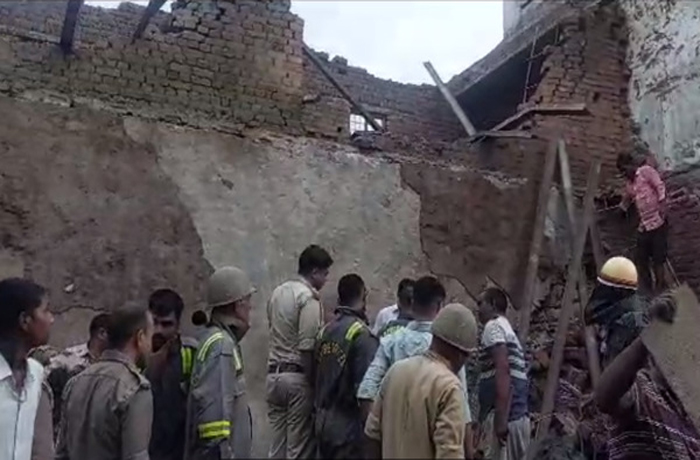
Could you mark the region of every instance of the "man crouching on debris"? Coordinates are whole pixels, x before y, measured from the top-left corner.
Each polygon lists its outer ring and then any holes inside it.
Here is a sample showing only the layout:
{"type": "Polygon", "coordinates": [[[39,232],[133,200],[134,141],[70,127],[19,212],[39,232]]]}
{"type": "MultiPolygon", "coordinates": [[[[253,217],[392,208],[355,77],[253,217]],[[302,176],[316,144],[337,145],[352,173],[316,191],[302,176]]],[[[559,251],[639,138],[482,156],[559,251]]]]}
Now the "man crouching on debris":
{"type": "MultiPolygon", "coordinates": [[[[608,444],[609,460],[643,460],[647,459],[680,460],[700,459],[700,436],[686,415],[682,406],[651,357],[641,338],[638,337],[612,361],[602,374],[595,392],[595,400],[600,410],[610,415],[613,423],[608,444]]],[[[676,310],[675,301],[670,295],[664,294],[653,301],[649,309],[649,317],[672,323],[676,310]]]]}

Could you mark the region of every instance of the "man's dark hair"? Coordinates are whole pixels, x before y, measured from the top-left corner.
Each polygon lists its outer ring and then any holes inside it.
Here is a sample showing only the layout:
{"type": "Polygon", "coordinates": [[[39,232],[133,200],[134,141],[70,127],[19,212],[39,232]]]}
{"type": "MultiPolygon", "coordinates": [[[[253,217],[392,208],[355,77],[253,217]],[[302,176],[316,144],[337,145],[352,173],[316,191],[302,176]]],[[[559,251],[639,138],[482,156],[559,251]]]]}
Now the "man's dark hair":
{"type": "Polygon", "coordinates": [[[113,312],[110,316],[107,329],[108,339],[108,346],[112,349],[122,349],[133,336],[140,330],[147,328],[148,321],[147,310],[139,306],[127,306],[113,312]]]}
{"type": "Polygon", "coordinates": [[[22,313],[31,315],[41,304],[46,294],[46,289],[32,281],[20,278],[9,278],[0,281],[0,334],[7,334],[16,330],[19,326],[19,321],[22,313]]]}
{"type": "Polygon", "coordinates": [[[397,292],[397,296],[402,296],[402,295],[407,289],[411,288],[411,289],[415,287],[416,282],[413,279],[405,278],[399,282],[397,292]]]}
{"type": "Polygon", "coordinates": [[[362,297],[365,286],[364,282],[360,276],[356,274],[346,274],[339,280],[337,289],[338,293],[338,301],[341,306],[349,306],[362,297]]]}
{"type": "Polygon", "coordinates": [[[508,299],[506,293],[501,289],[497,287],[492,286],[485,289],[483,293],[483,300],[494,306],[494,307],[498,313],[505,313],[507,309],[508,303],[508,299]]]}
{"type": "Polygon", "coordinates": [[[626,153],[621,153],[617,156],[616,163],[618,170],[621,170],[635,163],[635,159],[632,154],[625,152],[626,153]]]}
{"type": "Polygon", "coordinates": [[[174,313],[177,320],[180,320],[184,308],[184,304],[183,300],[179,294],[173,290],[169,289],[158,289],[151,294],[148,301],[148,308],[155,316],[167,316],[172,313],[174,313]]]}
{"type": "Polygon", "coordinates": [[[89,333],[91,338],[97,335],[99,331],[103,329],[107,331],[109,323],[110,313],[100,313],[93,318],[90,323],[89,328],[89,333]]]}
{"type": "Polygon", "coordinates": [[[413,296],[413,307],[414,311],[421,313],[427,312],[435,301],[442,300],[446,297],[446,292],[443,286],[438,279],[432,276],[425,276],[415,281],[413,296]]]}
{"type": "Polygon", "coordinates": [[[328,252],[324,249],[317,245],[310,245],[300,254],[298,265],[298,273],[301,275],[309,275],[314,269],[324,270],[329,268],[333,265],[333,260],[328,252]]]}

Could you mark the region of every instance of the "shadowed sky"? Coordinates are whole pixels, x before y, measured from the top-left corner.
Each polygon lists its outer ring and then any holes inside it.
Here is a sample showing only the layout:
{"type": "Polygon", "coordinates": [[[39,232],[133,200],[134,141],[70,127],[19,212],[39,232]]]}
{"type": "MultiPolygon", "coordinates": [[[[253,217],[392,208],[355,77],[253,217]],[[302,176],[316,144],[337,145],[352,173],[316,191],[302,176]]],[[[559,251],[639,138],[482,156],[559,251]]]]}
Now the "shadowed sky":
{"type": "MultiPolygon", "coordinates": [[[[409,1],[347,0],[292,0],[292,11],[302,17],[305,22],[304,36],[307,44],[317,50],[328,52],[331,56],[340,55],[348,59],[350,65],[363,67],[376,76],[409,83],[432,82],[422,64],[426,60],[431,61],[444,81],[448,81],[453,75],[460,72],[485,55],[502,39],[502,2],[498,0],[409,1]]],[[[87,1],[88,4],[113,7],[119,5],[119,1],[97,1],[87,1]]],[[[146,5],[146,0],[133,2],[146,5]]]]}

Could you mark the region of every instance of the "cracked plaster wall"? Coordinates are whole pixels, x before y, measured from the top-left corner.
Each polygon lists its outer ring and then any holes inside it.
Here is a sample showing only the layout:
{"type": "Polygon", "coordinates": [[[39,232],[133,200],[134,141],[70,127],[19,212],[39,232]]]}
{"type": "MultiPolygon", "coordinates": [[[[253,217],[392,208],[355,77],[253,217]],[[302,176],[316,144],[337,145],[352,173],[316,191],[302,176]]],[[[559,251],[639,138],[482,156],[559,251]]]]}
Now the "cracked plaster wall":
{"type": "Polygon", "coordinates": [[[700,2],[689,0],[679,0],[656,2],[639,2],[632,0],[620,0],[626,13],[629,30],[628,62],[631,72],[629,101],[633,118],[639,124],[641,137],[646,141],[664,169],[679,169],[700,163],[700,92],[697,87],[700,82],[700,29],[697,24],[700,17],[700,2]]]}

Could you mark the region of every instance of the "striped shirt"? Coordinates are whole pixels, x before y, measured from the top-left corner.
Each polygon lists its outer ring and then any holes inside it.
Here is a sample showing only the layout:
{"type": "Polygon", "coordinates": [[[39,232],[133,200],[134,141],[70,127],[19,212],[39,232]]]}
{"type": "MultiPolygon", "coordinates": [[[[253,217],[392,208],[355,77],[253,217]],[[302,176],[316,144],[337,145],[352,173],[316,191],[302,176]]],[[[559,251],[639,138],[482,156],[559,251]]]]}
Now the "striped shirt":
{"type": "Polygon", "coordinates": [[[481,340],[480,362],[481,370],[479,386],[480,420],[484,420],[489,413],[495,409],[496,392],[495,371],[495,364],[491,356],[492,347],[503,344],[507,347],[511,381],[511,398],[509,416],[509,421],[517,420],[528,414],[528,368],[522,347],[508,320],[502,315],[486,323],[481,340]]]}

